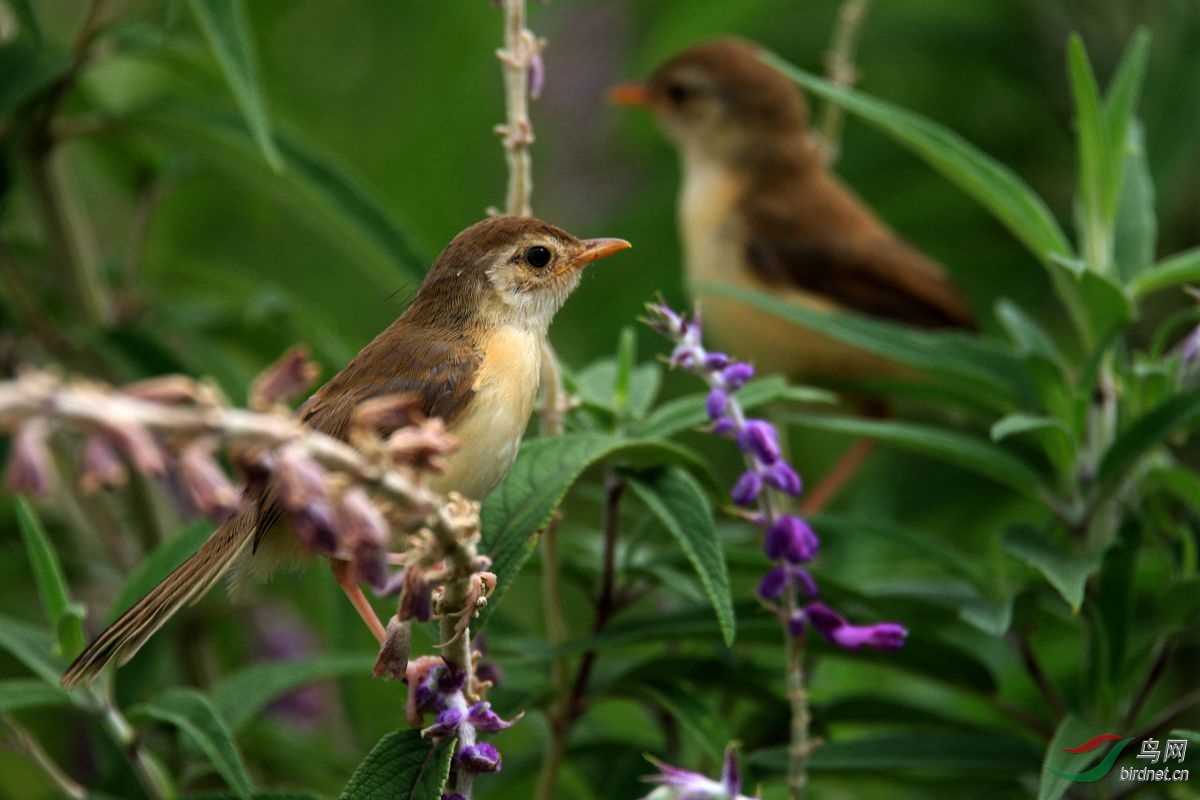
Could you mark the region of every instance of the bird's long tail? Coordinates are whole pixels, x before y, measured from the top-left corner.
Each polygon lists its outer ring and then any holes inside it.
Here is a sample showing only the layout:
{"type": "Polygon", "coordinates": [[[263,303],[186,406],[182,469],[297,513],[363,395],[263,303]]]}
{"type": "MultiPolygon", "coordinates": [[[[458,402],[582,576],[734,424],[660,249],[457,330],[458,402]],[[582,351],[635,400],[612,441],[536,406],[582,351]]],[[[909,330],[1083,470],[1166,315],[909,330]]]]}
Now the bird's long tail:
{"type": "Polygon", "coordinates": [[[254,528],[252,515],[242,513],[235,516],[219,527],[203,546],[107,628],[75,659],[59,681],[64,688],[91,684],[110,662],[125,663],[136,654],[149,638],[168,622],[186,603],[198,601],[229,569],[251,541],[254,528]]]}

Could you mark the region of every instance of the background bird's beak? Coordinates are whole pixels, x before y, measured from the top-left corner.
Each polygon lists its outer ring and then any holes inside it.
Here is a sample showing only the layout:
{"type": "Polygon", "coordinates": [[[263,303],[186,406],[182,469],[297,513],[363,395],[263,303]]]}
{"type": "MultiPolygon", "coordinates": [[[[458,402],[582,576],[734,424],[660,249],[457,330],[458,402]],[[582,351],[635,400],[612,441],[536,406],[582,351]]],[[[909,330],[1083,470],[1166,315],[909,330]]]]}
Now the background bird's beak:
{"type": "Polygon", "coordinates": [[[608,93],[609,102],[616,106],[637,107],[644,107],[652,105],[652,95],[646,84],[634,83],[616,85],[610,89],[608,93]]]}
{"type": "Polygon", "coordinates": [[[628,241],[617,238],[598,238],[584,240],[582,249],[570,260],[569,265],[577,269],[581,269],[591,262],[601,259],[623,250],[628,249],[632,246],[628,241]]]}

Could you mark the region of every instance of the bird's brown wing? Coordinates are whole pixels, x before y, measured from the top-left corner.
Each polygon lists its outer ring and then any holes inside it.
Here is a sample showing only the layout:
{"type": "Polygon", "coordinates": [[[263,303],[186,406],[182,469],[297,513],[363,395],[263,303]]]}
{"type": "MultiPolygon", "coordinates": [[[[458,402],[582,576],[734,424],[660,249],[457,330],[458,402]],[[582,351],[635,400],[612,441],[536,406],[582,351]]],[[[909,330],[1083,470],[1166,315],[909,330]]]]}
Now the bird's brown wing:
{"type": "MultiPolygon", "coordinates": [[[[474,395],[474,380],[483,356],[459,333],[432,334],[427,330],[413,330],[401,319],[373,340],[342,370],[333,377],[298,409],[297,414],[308,427],[340,439],[347,438],[355,407],[374,397],[398,394],[411,394],[418,398],[418,407],[428,417],[440,417],[448,427],[459,417],[474,395]]],[[[277,503],[265,498],[258,506],[254,545],[255,550],[262,537],[280,517],[281,511],[277,503]]]]}
{"type": "Polygon", "coordinates": [[[789,181],[771,191],[751,192],[743,234],[746,259],[750,269],[768,284],[811,292],[853,311],[909,325],[928,328],[975,328],[973,312],[939,265],[894,235],[851,190],[823,169],[808,175],[804,181],[789,181]]]}

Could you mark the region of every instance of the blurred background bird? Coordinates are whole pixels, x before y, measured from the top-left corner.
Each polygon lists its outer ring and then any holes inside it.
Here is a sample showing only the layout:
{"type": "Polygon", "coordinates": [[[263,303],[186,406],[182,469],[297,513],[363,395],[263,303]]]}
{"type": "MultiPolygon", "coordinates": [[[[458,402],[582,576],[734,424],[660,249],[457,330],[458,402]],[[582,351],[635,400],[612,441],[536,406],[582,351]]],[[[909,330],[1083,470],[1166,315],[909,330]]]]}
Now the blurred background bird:
{"type": "MultiPolygon", "coordinates": [[[[445,458],[443,471],[429,476],[428,486],[438,493],[458,492],[470,498],[481,499],[499,483],[515,459],[534,404],[540,375],[542,338],[556,312],[579,283],[584,266],[630,246],[621,239],[579,240],[560,228],[530,217],[499,216],[477,223],[456,236],[437,258],[408,309],[308,400],[296,413],[308,427],[345,440],[356,408],[369,399],[392,395],[411,395],[424,416],[441,418],[460,446],[445,458]]],[[[220,526],[200,549],[104,631],[76,659],[61,679],[65,687],[89,683],[113,660],[124,663],[184,605],[199,598],[238,563],[252,573],[265,573],[300,553],[271,485],[244,500],[239,511],[220,526]]],[[[338,581],[378,640],[383,641],[384,631],[346,562],[331,559],[338,581]]]]}
{"type": "MultiPolygon", "coordinates": [[[[679,154],[683,173],[677,214],[686,274],[709,336],[721,347],[750,357],[762,373],[780,373],[810,381],[888,377],[904,374],[898,365],[735,299],[704,289],[712,283],[758,290],[811,310],[852,312],[916,327],[974,329],[973,313],[942,267],[898,237],[868,206],[827,167],[824,154],[809,134],[807,104],[791,82],[761,59],[762,50],[746,41],[728,38],[695,45],[660,65],[644,83],[615,86],[610,98],[619,105],[648,107],[679,154]]],[[[819,489],[810,494],[807,506],[814,510],[845,480],[869,450],[869,444],[853,448],[819,489]]],[[[871,401],[864,410],[879,415],[884,407],[871,401]]]]}

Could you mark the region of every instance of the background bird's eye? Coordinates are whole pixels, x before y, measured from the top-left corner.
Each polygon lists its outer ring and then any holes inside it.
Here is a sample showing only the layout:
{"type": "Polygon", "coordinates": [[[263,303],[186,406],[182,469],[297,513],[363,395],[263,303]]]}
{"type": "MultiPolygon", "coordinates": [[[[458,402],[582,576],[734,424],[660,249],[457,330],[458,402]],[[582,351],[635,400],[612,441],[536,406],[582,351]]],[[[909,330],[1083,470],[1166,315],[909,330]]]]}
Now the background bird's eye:
{"type": "Polygon", "coordinates": [[[546,267],[552,259],[552,253],[548,248],[541,246],[534,246],[527,249],[524,254],[525,261],[531,266],[538,269],[546,267]]]}
{"type": "Polygon", "coordinates": [[[687,87],[677,82],[674,82],[667,85],[665,90],[668,98],[673,104],[681,104],[688,99],[691,93],[687,87]]]}

